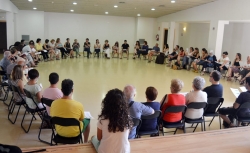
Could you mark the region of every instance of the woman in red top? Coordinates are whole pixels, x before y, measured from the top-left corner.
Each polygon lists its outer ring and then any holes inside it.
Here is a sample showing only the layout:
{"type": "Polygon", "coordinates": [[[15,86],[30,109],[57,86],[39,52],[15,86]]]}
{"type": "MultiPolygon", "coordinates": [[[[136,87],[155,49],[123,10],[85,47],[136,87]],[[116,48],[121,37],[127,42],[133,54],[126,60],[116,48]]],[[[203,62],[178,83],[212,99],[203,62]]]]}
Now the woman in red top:
{"type": "Polygon", "coordinates": [[[162,119],[163,123],[169,124],[170,123],[178,123],[182,118],[182,113],[168,113],[164,114],[165,110],[169,107],[172,106],[185,105],[185,97],[182,93],[181,95],[180,92],[184,85],[183,81],[182,81],[178,79],[173,79],[172,81],[171,79],[171,84],[170,91],[171,89],[171,94],[166,95],[166,98],[163,98],[161,102],[162,119]]]}

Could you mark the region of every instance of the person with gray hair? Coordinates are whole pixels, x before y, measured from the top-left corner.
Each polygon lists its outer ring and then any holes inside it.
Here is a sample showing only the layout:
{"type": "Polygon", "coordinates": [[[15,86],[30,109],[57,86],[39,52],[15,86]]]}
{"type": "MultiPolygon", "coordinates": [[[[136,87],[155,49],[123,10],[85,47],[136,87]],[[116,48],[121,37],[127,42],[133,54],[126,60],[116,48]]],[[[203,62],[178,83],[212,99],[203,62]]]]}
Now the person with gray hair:
{"type": "MultiPolygon", "coordinates": [[[[145,116],[149,115],[154,114],[155,110],[150,107],[138,102],[134,102],[134,98],[136,94],[136,89],[135,87],[131,85],[127,85],[126,87],[125,85],[123,92],[127,100],[129,107],[129,113],[132,118],[138,118],[140,119],[142,115],[145,116]]],[[[134,139],[136,135],[136,128],[137,128],[136,126],[132,128],[129,134],[129,139],[134,139]]]]}
{"type": "MultiPolygon", "coordinates": [[[[186,100],[186,105],[191,104],[189,103],[202,102],[207,102],[207,93],[202,91],[205,85],[205,79],[199,76],[197,77],[195,77],[193,81],[193,85],[192,86],[193,90],[185,96],[186,100]]],[[[185,116],[186,118],[191,119],[198,119],[202,117],[204,110],[202,109],[189,109],[189,107],[186,111],[185,116]]]]}
{"type": "Polygon", "coordinates": [[[2,60],[1,58],[0,65],[2,67],[3,71],[5,71],[6,73],[7,69],[7,66],[11,64],[10,58],[9,58],[11,54],[11,52],[9,51],[5,51],[4,54],[4,56],[2,60]]]}

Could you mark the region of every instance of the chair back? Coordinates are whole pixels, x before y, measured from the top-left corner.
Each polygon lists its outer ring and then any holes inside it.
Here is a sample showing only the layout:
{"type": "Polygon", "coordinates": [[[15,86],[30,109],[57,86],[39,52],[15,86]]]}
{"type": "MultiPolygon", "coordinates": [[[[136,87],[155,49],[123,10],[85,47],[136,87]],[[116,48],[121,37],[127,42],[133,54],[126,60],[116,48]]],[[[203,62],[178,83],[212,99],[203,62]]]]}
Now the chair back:
{"type": "Polygon", "coordinates": [[[25,88],[24,91],[26,95],[26,97],[32,99],[33,100],[32,94],[27,90],[25,88]]]}
{"type": "Polygon", "coordinates": [[[41,102],[49,107],[51,107],[51,105],[54,100],[53,100],[46,98],[42,97],[44,98],[41,98],[41,102]]]}
{"type": "Polygon", "coordinates": [[[205,109],[207,105],[207,102],[192,102],[188,104],[187,107],[187,108],[198,109],[203,109],[201,108],[205,109]]]}
{"type": "Polygon", "coordinates": [[[155,113],[151,115],[145,116],[141,116],[141,119],[153,119],[157,118],[161,116],[161,111],[157,110],[156,112],[155,110],[155,113]]]}
{"type": "MultiPolygon", "coordinates": [[[[237,110],[236,111],[235,115],[238,119],[238,115],[240,111],[245,111],[246,109],[250,110],[250,102],[246,102],[242,104],[241,104],[237,110]]],[[[250,118],[250,117],[246,117],[249,118],[250,118]]]]}
{"type": "Polygon", "coordinates": [[[137,128],[140,124],[141,126],[141,119],[137,118],[132,118],[133,123],[133,127],[137,126],[137,128]]]}
{"type": "Polygon", "coordinates": [[[15,91],[18,95],[19,96],[21,97],[22,101],[25,101],[25,98],[24,100],[20,92],[19,88],[13,85],[10,85],[10,86],[14,93],[15,91]]]}
{"type": "Polygon", "coordinates": [[[57,117],[53,117],[51,118],[51,122],[53,125],[68,126],[79,126],[80,128],[80,121],[76,120],[78,119],[72,118],[65,118],[57,117]]]}
{"type": "Polygon", "coordinates": [[[216,97],[209,97],[207,101],[207,107],[205,112],[212,113],[214,113],[220,108],[224,101],[224,98],[216,97]]]}
{"type": "Polygon", "coordinates": [[[177,106],[171,106],[166,109],[164,113],[164,114],[169,113],[184,113],[186,109],[186,106],[184,105],[181,105],[177,106]]]}

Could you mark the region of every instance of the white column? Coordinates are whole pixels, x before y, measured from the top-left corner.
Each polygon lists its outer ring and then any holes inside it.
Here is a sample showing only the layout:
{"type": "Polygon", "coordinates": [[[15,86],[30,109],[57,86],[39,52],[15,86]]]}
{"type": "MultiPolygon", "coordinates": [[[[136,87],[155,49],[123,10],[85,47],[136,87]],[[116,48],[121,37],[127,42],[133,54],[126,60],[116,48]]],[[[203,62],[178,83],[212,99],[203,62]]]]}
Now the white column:
{"type": "Polygon", "coordinates": [[[175,41],[174,43],[175,37],[175,22],[170,22],[170,28],[168,32],[169,32],[168,37],[168,42],[170,54],[173,50],[174,46],[175,41]]]}
{"type": "Polygon", "coordinates": [[[222,51],[223,40],[224,34],[224,29],[226,24],[229,24],[229,21],[219,21],[218,24],[217,34],[215,46],[215,54],[217,58],[217,59],[221,57],[222,51]]]}
{"type": "Polygon", "coordinates": [[[9,48],[9,46],[14,44],[15,42],[15,27],[14,23],[15,25],[14,18],[14,13],[10,12],[6,12],[6,17],[7,33],[7,48],[9,48]]]}

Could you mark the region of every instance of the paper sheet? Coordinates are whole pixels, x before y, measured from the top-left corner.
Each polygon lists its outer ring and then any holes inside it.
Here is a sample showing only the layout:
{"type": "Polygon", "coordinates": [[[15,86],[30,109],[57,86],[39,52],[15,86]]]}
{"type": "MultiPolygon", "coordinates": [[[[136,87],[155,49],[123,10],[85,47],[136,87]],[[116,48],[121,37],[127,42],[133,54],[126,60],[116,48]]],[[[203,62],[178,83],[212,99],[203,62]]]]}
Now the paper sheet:
{"type": "Polygon", "coordinates": [[[94,119],[90,113],[91,112],[85,111],[84,112],[84,118],[90,119],[94,119]]]}
{"type": "Polygon", "coordinates": [[[237,99],[240,94],[240,91],[239,90],[234,88],[230,88],[232,92],[235,96],[237,99]]]}
{"type": "Polygon", "coordinates": [[[247,90],[243,85],[242,87],[238,87],[240,88],[242,92],[246,92],[247,90]]]}
{"type": "Polygon", "coordinates": [[[185,95],[189,92],[181,92],[183,93],[179,93],[181,94],[185,96],[187,96],[185,95]]]}

